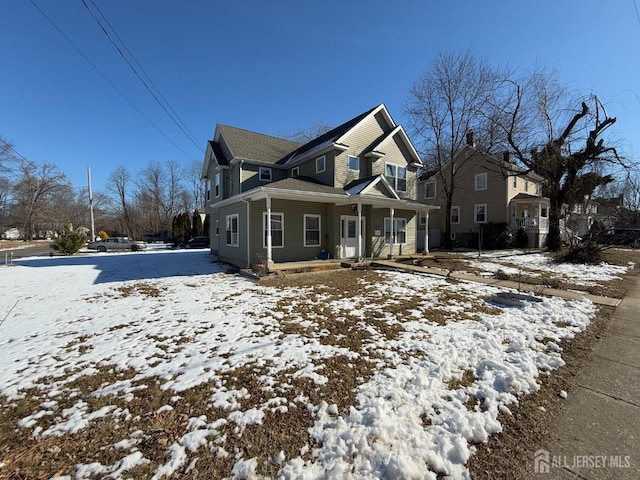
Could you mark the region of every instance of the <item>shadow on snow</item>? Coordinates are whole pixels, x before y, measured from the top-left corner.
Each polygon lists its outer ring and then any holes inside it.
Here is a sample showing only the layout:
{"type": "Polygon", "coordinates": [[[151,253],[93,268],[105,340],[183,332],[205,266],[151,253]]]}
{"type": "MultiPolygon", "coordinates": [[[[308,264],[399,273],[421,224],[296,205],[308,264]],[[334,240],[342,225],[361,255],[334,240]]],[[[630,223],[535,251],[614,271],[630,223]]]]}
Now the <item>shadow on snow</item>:
{"type": "MultiPolygon", "coordinates": [[[[184,276],[205,275],[225,272],[229,269],[229,265],[217,262],[217,257],[213,255],[207,250],[178,250],[174,251],[163,251],[106,253],[71,256],[38,257],[22,258],[14,261],[15,265],[35,268],[52,267],[92,266],[99,272],[93,284],[138,280],[156,279],[177,276],[184,276]]],[[[60,277],[60,281],[65,281],[64,277],[60,277]]]]}

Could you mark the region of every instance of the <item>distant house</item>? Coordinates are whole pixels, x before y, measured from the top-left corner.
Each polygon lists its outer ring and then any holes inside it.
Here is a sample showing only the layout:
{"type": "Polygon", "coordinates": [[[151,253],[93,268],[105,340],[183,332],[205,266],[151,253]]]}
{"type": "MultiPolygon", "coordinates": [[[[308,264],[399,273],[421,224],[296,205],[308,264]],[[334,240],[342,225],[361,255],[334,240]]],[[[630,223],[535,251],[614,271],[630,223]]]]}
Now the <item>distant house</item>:
{"type": "MultiPolygon", "coordinates": [[[[453,159],[455,185],[450,216],[451,224],[451,238],[456,245],[471,245],[476,243],[481,227],[489,222],[509,224],[514,234],[521,228],[528,234],[528,246],[533,247],[545,246],[548,234],[549,198],[541,196],[542,178],[533,172],[527,172],[510,161],[507,153],[501,159],[488,154],[476,148],[473,141],[473,136],[469,135],[465,146],[453,159]]],[[[446,199],[442,182],[450,182],[451,174],[451,163],[441,169],[421,175],[419,185],[419,197],[425,202],[442,207],[430,219],[431,226],[445,232],[446,199]]]]}
{"type": "Polygon", "coordinates": [[[244,267],[264,259],[270,263],[301,261],[323,258],[352,259],[416,253],[419,214],[428,221],[429,213],[436,208],[417,201],[417,170],[423,167],[421,160],[402,126],[395,123],[384,105],[379,105],[305,144],[224,125],[218,124],[212,140],[208,142],[201,176],[207,183],[207,211],[211,220],[211,249],[222,260],[244,267]]]}
{"type": "Polygon", "coordinates": [[[20,232],[17,228],[13,227],[15,228],[10,228],[6,230],[2,233],[1,238],[7,240],[17,240],[21,238],[21,236],[20,232]]]}

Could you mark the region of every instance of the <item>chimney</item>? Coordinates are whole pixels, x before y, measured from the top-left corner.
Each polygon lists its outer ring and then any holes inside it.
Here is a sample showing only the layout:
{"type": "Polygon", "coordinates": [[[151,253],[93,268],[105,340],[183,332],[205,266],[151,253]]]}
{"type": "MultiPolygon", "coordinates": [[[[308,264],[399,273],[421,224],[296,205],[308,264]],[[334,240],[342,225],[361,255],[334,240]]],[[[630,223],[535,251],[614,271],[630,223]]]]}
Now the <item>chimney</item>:
{"type": "Polygon", "coordinates": [[[475,147],[475,135],[473,131],[474,130],[468,130],[466,136],[466,141],[467,145],[474,147],[475,147]]]}
{"type": "Polygon", "coordinates": [[[504,151],[503,154],[503,161],[506,163],[510,163],[510,152],[508,151],[504,151]]]}

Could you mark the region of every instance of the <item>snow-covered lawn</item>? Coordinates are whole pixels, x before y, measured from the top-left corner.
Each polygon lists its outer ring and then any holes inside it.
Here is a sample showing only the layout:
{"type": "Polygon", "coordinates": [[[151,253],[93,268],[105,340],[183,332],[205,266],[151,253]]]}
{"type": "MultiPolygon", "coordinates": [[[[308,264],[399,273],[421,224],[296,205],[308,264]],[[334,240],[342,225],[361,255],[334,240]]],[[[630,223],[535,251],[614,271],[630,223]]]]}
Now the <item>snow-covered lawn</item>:
{"type": "Polygon", "coordinates": [[[552,256],[541,252],[535,253],[520,251],[491,251],[482,253],[480,259],[475,258],[477,253],[467,253],[469,265],[488,273],[495,273],[500,270],[508,275],[516,275],[521,274],[530,277],[538,277],[543,276],[548,277],[552,275],[578,286],[591,286],[603,281],[615,280],[625,273],[628,267],[611,265],[604,263],[597,265],[578,266],[570,264],[560,264],[554,261],[552,256]]]}
{"type": "MultiPolygon", "coordinates": [[[[186,250],[25,259],[0,269],[0,396],[3,416],[16,421],[9,429],[16,438],[31,436],[36,444],[55,437],[57,446],[45,456],[52,469],[49,474],[70,478],[185,475],[208,471],[208,477],[257,478],[259,474],[289,478],[434,478],[439,473],[467,479],[466,463],[476,444],[501,430],[498,413],[507,413],[520,396],[537,390],[537,378],[563,365],[561,343],[586,327],[596,310],[588,300],[572,301],[548,297],[520,308],[500,308],[485,300],[498,291],[492,287],[423,275],[370,271],[311,274],[258,284],[232,273],[205,251],[186,250]],[[94,451],[65,453],[64,442],[79,438],[100,443],[94,451]]],[[[0,450],[0,474],[14,471],[18,457],[10,449],[0,450]]],[[[599,278],[624,273],[619,267],[601,266],[599,278]]]]}

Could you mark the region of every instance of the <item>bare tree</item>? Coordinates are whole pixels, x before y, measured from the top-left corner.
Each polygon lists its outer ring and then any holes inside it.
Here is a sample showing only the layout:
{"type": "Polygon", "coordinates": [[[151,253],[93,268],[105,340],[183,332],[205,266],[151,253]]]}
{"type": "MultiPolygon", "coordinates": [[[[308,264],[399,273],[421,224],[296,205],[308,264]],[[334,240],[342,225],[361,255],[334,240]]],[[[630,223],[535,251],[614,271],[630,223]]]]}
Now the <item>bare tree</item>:
{"type": "Polygon", "coordinates": [[[125,232],[130,237],[135,238],[136,230],[135,219],[134,219],[129,197],[130,193],[129,190],[131,186],[131,174],[124,166],[118,166],[115,171],[110,174],[108,181],[107,189],[114,196],[114,204],[121,231],[125,232]]]}
{"type": "Polygon", "coordinates": [[[560,223],[565,205],[571,206],[593,193],[595,189],[612,181],[613,177],[607,170],[612,171],[614,167],[628,167],[627,163],[618,154],[616,148],[606,143],[603,137],[606,131],[616,122],[616,118],[610,117],[601,102],[593,95],[583,100],[574,100],[557,80],[557,76],[537,72],[525,82],[512,82],[511,94],[508,98],[503,111],[508,119],[502,126],[509,146],[515,153],[515,157],[525,168],[538,174],[544,178],[543,194],[550,198],[548,248],[557,251],[561,246],[560,223]],[[566,105],[579,105],[579,109],[567,109],[566,105]]]}
{"type": "Polygon", "coordinates": [[[334,127],[332,127],[323,121],[316,121],[306,128],[298,130],[292,133],[286,133],[281,136],[284,138],[298,143],[305,144],[331,130],[334,127]]]}
{"type": "Polygon", "coordinates": [[[500,111],[493,108],[497,101],[502,83],[508,75],[490,66],[486,61],[477,59],[469,52],[456,53],[448,52],[437,55],[429,69],[410,87],[409,98],[405,106],[405,112],[409,120],[408,126],[422,153],[428,168],[436,172],[441,190],[446,200],[444,248],[451,248],[451,211],[456,184],[456,172],[460,170],[461,164],[454,165],[454,160],[467,141],[467,135],[470,131],[475,133],[474,141],[486,151],[490,151],[499,139],[500,129],[495,129],[496,121],[490,116],[500,111]]]}
{"type": "Polygon", "coordinates": [[[55,165],[49,164],[38,165],[33,162],[25,161],[20,168],[20,177],[12,189],[12,193],[16,216],[22,220],[22,234],[24,238],[30,239],[41,230],[42,226],[52,227],[51,220],[54,209],[51,201],[54,195],[64,189],[70,188],[69,182],[64,174],[59,171],[55,165]]]}
{"type": "Polygon", "coordinates": [[[202,161],[194,160],[186,166],[184,170],[184,175],[185,194],[182,200],[182,211],[191,211],[194,209],[203,210],[205,203],[205,185],[201,178],[202,168],[202,161]]]}

